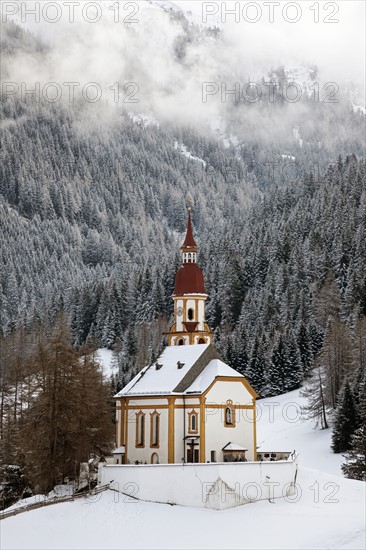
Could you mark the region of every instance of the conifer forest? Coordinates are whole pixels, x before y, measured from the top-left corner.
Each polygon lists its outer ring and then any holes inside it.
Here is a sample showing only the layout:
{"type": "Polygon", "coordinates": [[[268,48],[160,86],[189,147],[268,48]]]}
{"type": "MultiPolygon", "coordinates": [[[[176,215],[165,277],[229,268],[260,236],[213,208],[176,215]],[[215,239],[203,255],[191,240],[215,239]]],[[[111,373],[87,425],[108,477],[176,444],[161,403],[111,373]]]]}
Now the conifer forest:
{"type": "MultiPolygon", "coordinates": [[[[113,395],[161,352],[172,317],[175,274],[181,262],[180,246],[184,237],[188,205],[192,207],[192,221],[207,293],[207,321],[214,334],[214,343],[224,360],[247,378],[260,397],[271,397],[300,388],[308,403],[306,413],[319,429],[332,429],[332,451],[348,454],[344,475],[364,480],[366,404],[366,209],[365,114],[353,107],[348,90],[340,90],[338,103],[314,103],[306,93],[300,106],[282,102],[279,92],[289,76],[283,67],[272,68],[271,76],[276,82],[274,101],[247,105],[224,104],[227,125],[225,137],[188,117],[186,122],[166,116],[146,121],[124,107],[75,101],[71,106],[16,95],[1,98],[0,154],[0,463],[19,466],[30,488],[49,492],[60,479],[76,477],[80,462],[112,452],[114,434],[113,395]],[[115,374],[106,380],[95,357],[98,348],[112,349],[115,374]],[[91,406],[86,410],[81,406],[83,395],[91,406]],[[281,131],[274,130],[281,119],[281,131]]],[[[3,75],[8,76],[20,51],[42,62],[49,54],[48,45],[15,23],[7,24],[1,36],[3,75]]],[[[174,44],[174,62],[178,67],[188,63],[185,50],[193,44],[220,43],[219,29],[203,32],[176,13],[169,14],[182,31],[174,44]]]]}

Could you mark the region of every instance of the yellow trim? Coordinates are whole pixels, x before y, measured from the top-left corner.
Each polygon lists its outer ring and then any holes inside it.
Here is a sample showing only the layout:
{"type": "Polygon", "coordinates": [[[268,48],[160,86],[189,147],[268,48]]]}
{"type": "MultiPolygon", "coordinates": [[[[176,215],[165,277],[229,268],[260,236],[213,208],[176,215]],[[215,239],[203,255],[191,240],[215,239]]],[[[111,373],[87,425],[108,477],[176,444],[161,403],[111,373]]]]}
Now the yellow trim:
{"type": "Polygon", "coordinates": [[[253,397],[253,431],[254,449],[254,453],[253,460],[256,461],[257,461],[257,442],[256,423],[256,411],[255,400],[253,397]]]}
{"type": "Polygon", "coordinates": [[[127,465],[128,461],[128,439],[128,419],[129,421],[128,414],[128,410],[125,415],[125,462],[127,465]]]}
{"type": "MultiPolygon", "coordinates": [[[[149,409],[153,410],[157,409],[168,409],[169,405],[167,404],[158,404],[152,403],[148,405],[141,405],[137,403],[134,405],[129,405],[125,407],[125,409],[132,410],[149,409]]],[[[178,409],[197,404],[198,405],[200,400],[200,396],[198,393],[197,396],[192,396],[186,397],[186,405],[182,404],[175,404],[174,407],[178,409]]],[[[173,396],[175,400],[183,399],[183,393],[182,395],[172,396],[168,396],[164,397],[164,400],[167,400],[173,396]]],[[[151,397],[148,398],[151,399],[151,397]]]]}
{"type": "MultiPolygon", "coordinates": [[[[206,409],[210,408],[215,409],[222,409],[226,408],[227,405],[226,404],[206,403],[205,407],[206,409]]],[[[249,405],[231,404],[232,408],[237,409],[252,409],[254,408],[253,405],[249,405]]]]}
{"type": "Polygon", "coordinates": [[[193,409],[191,410],[193,411],[188,412],[188,433],[191,434],[197,434],[198,432],[198,412],[193,409]],[[192,416],[195,416],[196,418],[196,429],[194,430],[192,430],[192,416]]]}
{"type": "Polygon", "coordinates": [[[199,399],[198,399],[194,401],[188,401],[187,399],[187,403],[185,405],[183,404],[175,404],[174,407],[176,409],[182,409],[193,408],[196,406],[199,406],[199,399]]]}
{"type": "Polygon", "coordinates": [[[126,399],[128,405],[130,401],[135,402],[137,408],[137,404],[136,402],[140,400],[141,399],[150,399],[151,401],[155,401],[160,400],[164,401],[170,396],[169,392],[164,394],[158,395],[135,395],[127,396],[126,399]]]}
{"type": "Polygon", "coordinates": [[[167,409],[168,407],[168,405],[156,405],[152,403],[151,405],[145,405],[127,406],[126,409],[129,410],[136,410],[145,409],[143,410],[150,409],[167,409]]]}
{"type": "Polygon", "coordinates": [[[168,408],[168,463],[174,463],[174,428],[175,412],[174,407],[175,397],[169,397],[168,400],[169,407],[168,408]]]}
{"type": "Polygon", "coordinates": [[[124,445],[125,443],[125,420],[126,410],[124,400],[122,400],[120,401],[121,405],[120,424],[120,445],[124,445]]]}
{"type": "Polygon", "coordinates": [[[146,416],[144,412],[140,411],[135,415],[135,424],[136,422],[135,431],[135,447],[138,448],[143,448],[145,447],[145,443],[146,421],[145,422],[146,416]],[[143,416],[143,430],[141,435],[142,443],[139,443],[140,438],[139,435],[139,418],[143,416]]]}
{"type": "MultiPolygon", "coordinates": [[[[129,406],[117,410],[126,410],[130,411],[137,410],[165,410],[169,408],[169,405],[156,405],[152,403],[151,405],[143,405],[129,406]]],[[[190,401],[186,405],[180,404],[174,404],[174,409],[187,409],[187,407],[192,406],[199,405],[199,399],[200,395],[196,395],[198,396],[194,402],[190,401]]],[[[226,404],[220,404],[212,402],[205,402],[205,409],[221,409],[226,408],[226,404]]],[[[232,406],[235,409],[246,409],[250,410],[256,407],[253,405],[244,405],[233,403],[232,406]]],[[[175,399],[179,399],[179,397],[175,397],[175,399]]]]}
{"type": "Polygon", "coordinates": [[[200,463],[205,463],[205,398],[203,395],[200,400],[200,430],[199,451],[199,459],[200,463]]]}
{"type": "Polygon", "coordinates": [[[224,382],[238,382],[242,383],[252,396],[254,399],[258,397],[260,397],[259,396],[246,380],[245,378],[232,376],[231,377],[227,376],[217,376],[210,385],[201,395],[206,396],[209,391],[211,390],[215,383],[219,381],[224,382]]]}

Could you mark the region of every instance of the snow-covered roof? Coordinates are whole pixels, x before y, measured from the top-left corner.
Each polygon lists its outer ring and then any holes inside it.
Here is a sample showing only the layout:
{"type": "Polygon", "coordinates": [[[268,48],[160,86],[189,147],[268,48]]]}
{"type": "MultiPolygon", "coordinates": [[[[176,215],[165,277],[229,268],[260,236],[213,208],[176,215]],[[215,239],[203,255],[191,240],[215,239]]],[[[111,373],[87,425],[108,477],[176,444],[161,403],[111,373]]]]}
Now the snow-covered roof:
{"type": "Polygon", "coordinates": [[[217,376],[233,376],[243,378],[243,376],[220,360],[217,352],[210,343],[184,346],[168,346],[153,364],[142,369],[115,397],[147,395],[155,395],[201,393],[207,389],[217,376]]]}
{"type": "Polygon", "coordinates": [[[226,376],[243,378],[242,375],[219,359],[214,359],[210,361],[210,362],[192,384],[186,391],[186,393],[194,392],[201,393],[205,391],[210,385],[215,378],[219,376],[226,376]]]}
{"type": "Polygon", "coordinates": [[[229,451],[247,451],[248,449],[241,446],[237,444],[229,442],[225,447],[224,446],[222,450],[229,451]]]}
{"type": "Polygon", "coordinates": [[[125,452],[125,446],[123,446],[125,445],[121,446],[115,449],[112,454],[124,454],[125,452]]]}

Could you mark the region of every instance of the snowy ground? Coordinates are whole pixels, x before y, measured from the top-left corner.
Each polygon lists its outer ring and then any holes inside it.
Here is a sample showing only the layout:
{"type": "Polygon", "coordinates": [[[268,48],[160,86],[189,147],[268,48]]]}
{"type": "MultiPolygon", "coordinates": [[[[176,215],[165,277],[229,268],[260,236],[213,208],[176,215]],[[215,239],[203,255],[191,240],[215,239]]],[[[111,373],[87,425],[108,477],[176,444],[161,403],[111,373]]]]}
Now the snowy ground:
{"type": "Polygon", "coordinates": [[[113,351],[105,348],[100,348],[97,352],[97,358],[102,367],[103,373],[105,377],[109,379],[112,374],[116,374],[118,371],[117,365],[113,363],[113,351]]]}
{"type": "Polygon", "coordinates": [[[297,450],[299,454],[298,496],[283,500],[277,500],[273,503],[263,501],[224,511],[216,511],[138,502],[125,502],[123,496],[109,490],[91,499],[56,505],[19,515],[0,522],[0,549],[113,549],[118,548],[135,549],[187,549],[321,549],[356,550],[365,548],[365,484],[342,478],[340,472],[341,457],[329,451],[330,432],[314,430],[312,423],[301,416],[302,400],[295,391],[279,397],[259,401],[258,443],[263,450],[297,450]]]}
{"type": "Polygon", "coordinates": [[[296,390],[283,395],[268,399],[257,400],[257,415],[258,419],[257,438],[257,443],[259,450],[290,451],[295,450],[299,455],[298,459],[300,466],[313,469],[343,477],[341,469],[342,455],[333,453],[330,448],[331,440],[331,430],[320,430],[315,428],[314,422],[306,418],[303,409],[307,402],[305,398],[298,396],[300,391],[296,390]]]}

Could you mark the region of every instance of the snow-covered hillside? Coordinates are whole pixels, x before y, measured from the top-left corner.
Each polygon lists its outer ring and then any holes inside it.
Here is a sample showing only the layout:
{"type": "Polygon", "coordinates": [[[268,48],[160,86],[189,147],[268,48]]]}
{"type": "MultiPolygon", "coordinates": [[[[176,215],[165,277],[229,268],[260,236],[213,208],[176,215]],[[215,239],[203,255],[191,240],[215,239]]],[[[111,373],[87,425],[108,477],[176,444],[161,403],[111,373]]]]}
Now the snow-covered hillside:
{"type": "Polygon", "coordinates": [[[118,366],[113,361],[113,352],[105,348],[100,348],[97,352],[97,359],[101,366],[104,376],[108,379],[114,374],[118,373],[118,366]]]}
{"type": "Polygon", "coordinates": [[[306,398],[298,396],[300,391],[297,390],[272,398],[257,400],[258,414],[257,443],[260,450],[272,450],[276,451],[287,450],[295,450],[299,455],[298,459],[301,467],[310,468],[342,477],[341,466],[343,459],[342,455],[333,453],[330,448],[331,440],[331,429],[323,430],[316,429],[312,420],[307,419],[303,409],[307,402],[306,398]]]}
{"type": "Polygon", "coordinates": [[[314,430],[312,423],[303,418],[300,411],[303,401],[296,391],[278,397],[259,401],[258,443],[263,450],[297,450],[299,454],[298,494],[286,500],[264,501],[224,511],[206,510],[131,501],[112,491],[108,491],[93,498],[56,505],[18,515],[2,522],[0,546],[2,550],[13,549],[92,549],[137,548],[162,549],[166,548],[249,549],[361,549],[365,548],[365,485],[361,482],[344,479],[340,474],[341,457],[329,451],[329,432],[314,430]]]}

